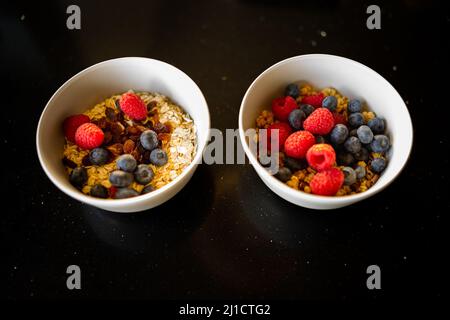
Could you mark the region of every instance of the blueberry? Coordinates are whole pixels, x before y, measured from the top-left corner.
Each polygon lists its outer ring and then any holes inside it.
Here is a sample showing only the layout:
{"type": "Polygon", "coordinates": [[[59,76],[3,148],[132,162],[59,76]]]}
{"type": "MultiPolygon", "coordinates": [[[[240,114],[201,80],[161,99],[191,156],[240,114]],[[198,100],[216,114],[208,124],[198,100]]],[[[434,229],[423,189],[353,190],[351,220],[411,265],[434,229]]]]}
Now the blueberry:
{"type": "Polygon", "coordinates": [[[357,137],[357,129],[356,128],[351,130],[350,129],[349,136],[353,136],[357,137]]]}
{"type": "Polygon", "coordinates": [[[365,147],[361,147],[360,151],[355,153],[354,156],[355,160],[360,161],[367,161],[369,158],[369,152],[365,147]]]}
{"type": "Polygon", "coordinates": [[[362,111],[361,103],[360,101],[356,99],[353,99],[348,102],[347,110],[351,113],[358,113],[362,111]]]}
{"type": "Polygon", "coordinates": [[[115,199],[122,199],[134,197],[139,195],[139,193],[133,189],[129,188],[119,188],[115,193],[115,199]]]}
{"type": "Polygon", "coordinates": [[[322,107],[329,109],[331,111],[332,111],[336,110],[337,104],[337,98],[333,96],[328,96],[324,98],[322,102],[322,107]]]}
{"type": "Polygon", "coordinates": [[[152,130],[147,130],[143,132],[140,137],[140,141],[143,148],[150,151],[156,148],[157,148],[158,144],[159,144],[157,134],[152,130]]]}
{"type": "Polygon", "coordinates": [[[102,165],[108,162],[109,157],[109,153],[106,149],[102,148],[96,148],[92,150],[91,150],[89,154],[89,159],[92,164],[97,165],[102,165]]]}
{"type": "Polygon", "coordinates": [[[390,144],[389,139],[387,136],[383,135],[375,135],[370,145],[372,151],[377,153],[381,153],[386,152],[389,148],[390,144]]]}
{"type": "Polygon", "coordinates": [[[357,166],[354,170],[356,174],[357,179],[360,180],[365,177],[366,173],[366,172],[365,168],[361,166],[357,166]]]}
{"type": "Polygon", "coordinates": [[[70,175],[69,180],[71,183],[73,185],[78,188],[82,187],[87,180],[88,176],[87,174],[87,170],[83,167],[75,167],[77,168],[73,169],[70,175]]]}
{"type": "Polygon", "coordinates": [[[348,120],[349,125],[354,128],[358,128],[360,126],[364,124],[364,118],[362,114],[360,113],[353,113],[349,115],[348,120]]]}
{"type": "Polygon", "coordinates": [[[383,171],[385,169],[386,165],[386,160],[382,158],[376,158],[372,160],[370,165],[372,170],[377,173],[379,173],[383,171]]]}
{"type": "Polygon", "coordinates": [[[345,149],[349,152],[353,154],[354,154],[360,151],[361,149],[361,143],[357,137],[350,137],[345,141],[344,145],[345,149]]]}
{"type": "Polygon", "coordinates": [[[345,125],[341,124],[337,124],[332,130],[330,135],[330,139],[332,143],[336,144],[340,144],[344,143],[347,138],[349,133],[348,129],[345,125]]]}
{"type": "Polygon", "coordinates": [[[361,125],[357,130],[357,135],[362,144],[369,144],[373,139],[373,133],[371,129],[366,125],[361,125]]]}
{"type": "Polygon", "coordinates": [[[355,183],[356,181],[356,174],[354,170],[350,167],[344,167],[342,170],[344,174],[344,184],[347,185],[351,185],[355,183]]]}
{"type": "Polygon", "coordinates": [[[384,133],[385,127],[385,123],[384,119],[378,117],[372,118],[374,119],[369,120],[368,125],[375,134],[379,134],[384,133]]]}
{"type": "Polygon", "coordinates": [[[315,109],[312,105],[306,104],[302,104],[300,107],[300,108],[305,114],[307,118],[315,109]]]}
{"type": "Polygon", "coordinates": [[[290,83],[285,89],[285,96],[290,96],[295,99],[300,95],[299,89],[297,85],[294,83],[290,83]]]}
{"type": "Polygon", "coordinates": [[[322,144],[326,143],[326,141],[324,137],[319,135],[315,137],[316,144],[322,144]]]}
{"type": "Polygon", "coordinates": [[[303,121],[306,117],[304,112],[302,110],[298,109],[293,109],[295,110],[291,111],[288,117],[288,121],[290,125],[293,129],[298,130],[302,129],[302,125],[303,121]]]}
{"type": "Polygon", "coordinates": [[[285,182],[291,179],[292,173],[290,169],[286,167],[280,167],[275,177],[277,177],[280,181],[285,182]]]}
{"type": "Polygon", "coordinates": [[[113,186],[120,187],[128,187],[133,181],[133,174],[123,171],[119,170],[115,170],[110,174],[109,179],[109,180],[113,186]]]}
{"type": "Polygon", "coordinates": [[[168,160],[168,156],[167,156],[166,152],[161,149],[157,148],[158,149],[154,149],[150,154],[150,162],[155,165],[158,166],[162,166],[166,164],[168,160]]]}
{"type": "Polygon", "coordinates": [[[155,189],[152,185],[148,185],[146,186],[142,189],[141,194],[146,194],[151,192],[155,190],[155,189]]]}
{"type": "Polygon", "coordinates": [[[90,195],[94,197],[101,198],[108,198],[108,192],[107,188],[100,184],[96,184],[91,188],[90,193],[90,195]]]}
{"type": "Polygon", "coordinates": [[[152,181],[154,177],[154,173],[152,169],[152,168],[145,164],[142,164],[138,165],[136,170],[134,173],[134,177],[137,182],[141,184],[145,185],[152,181]]]}
{"type": "Polygon", "coordinates": [[[337,156],[337,160],[339,164],[339,165],[348,166],[352,164],[355,160],[352,154],[347,152],[339,152],[337,156]]]}
{"type": "Polygon", "coordinates": [[[284,160],[284,165],[293,171],[293,172],[304,169],[306,166],[304,162],[304,161],[298,159],[287,157],[285,157],[284,160]]]}
{"type": "Polygon", "coordinates": [[[129,154],[122,154],[116,161],[117,167],[121,170],[128,172],[132,172],[136,169],[137,163],[136,159],[131,155],[129,154]]]}

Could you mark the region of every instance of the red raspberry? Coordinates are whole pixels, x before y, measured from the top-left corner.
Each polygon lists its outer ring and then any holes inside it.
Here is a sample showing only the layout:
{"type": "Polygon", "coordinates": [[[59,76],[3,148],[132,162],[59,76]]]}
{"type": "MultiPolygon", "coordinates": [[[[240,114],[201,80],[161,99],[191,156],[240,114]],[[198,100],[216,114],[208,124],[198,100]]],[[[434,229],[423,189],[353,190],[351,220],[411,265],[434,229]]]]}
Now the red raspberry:
{"type": "Polygon", "coordinates": [[[332,196],[336,195],[336,194],[341,187],[344,181],[344,174],[340,169],[336,168],[331,168],[326,170],[325,170],[318,173],[314,176],[310,183],[312,193],[317,195],[332,196]]]}
{"type": "Polygon", "coordinates": [[[122,96],[119,102],[121,110],[130,118],[134,120],[144,120],[147,116],[147,108],[145,104],[140,97],[133,93],[126,93],[122,95],[122,96]]]}
{"type": "Polygon", "coordinates": [[[296,102],[295,99],[290,96],[286,96],[286,97],[277,98],[272,101],[272,111],[275,117],[276,118],[281,121],[287,121],[290,112],[298,107],[296,102]]]}
{"type": "Polygon", "coordinates": [[[75,133],[79,126],[85,123],[89,123],[90,122],[90,118],[86,115],[80,114],[76,114],[78,115],[73,115],[66,118],[63,123],[63,128],[65,136],[69,141],[74,142],[75,142],[75,133]]]}
{"type": "Polygon", "coordinates": [[[322,106],[322,102],[324,98],[325,97],[323,93],[319,93],[312,95],[303,97],[301,101],[302,104],[308,104],[318,108],[322,106]]]}
{"type": "Polygon", "coordinates": [[[348,125],[347,124],[347,122],[344,116],[344,115],[341,114],[336,112],[333,112],[334,122],[335,125],[340,124],[348,125]]]}
{"type": "Polygon", "coordinates": [[[331,168],[335,163],[336,159],[336,155],[335,151],[331,145],[327,144],[315,144],[307,151],[306,158],[310,166],[318,171],[322,171],[331,168]]]}
{"type": "Polygon", "coordinates": [[[272,130],[279,130],[278,133],[278,137],[279,143],[278,145],[280,150],[283,150],[285,141],[291,133],[292,129],[289,124],[282,122],[277,122],[279,123],[274,123],[270,125],[267,129],[267,147],[269,151],[271,148],[271,142],[272,130]]]}
{"type": "Polygon", "coordinates": [[[306,119],[303,124],[304,129],[314,134],[319,135],[326,135],[331,131],[334,126],[334,118],[332,113],[328,109],[324,108],[318,108],[312,112],[306,119]]]}
{"type": "Polygon", "coordinates": [[[104,134],[102,130],[96,125],[92,123],[85,123],[79,127],[76,131],[75,136],[75,141],[77,145],[81,148],[86,149],[93,149],[100,146],[103,142],[104,138],[104,134]]]}
{"type": "Polygon", "coordinates": [[[291,134],[286,140],[284,146],[285,154],[290,157],[298,159],[304,158],[309,148],[315,144],[315,138],[310,132],[306,131],[298,131],[291,134]]]}

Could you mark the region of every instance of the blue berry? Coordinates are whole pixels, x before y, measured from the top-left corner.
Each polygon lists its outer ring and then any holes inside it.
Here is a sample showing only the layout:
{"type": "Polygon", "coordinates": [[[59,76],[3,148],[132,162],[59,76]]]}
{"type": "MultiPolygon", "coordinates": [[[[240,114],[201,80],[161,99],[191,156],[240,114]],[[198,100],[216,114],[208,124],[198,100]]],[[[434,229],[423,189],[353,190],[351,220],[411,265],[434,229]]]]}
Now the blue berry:
{"type": "Polygon", "coordinates": [[[358,113],[362,111],[361,103],[360,101],[356,99],[353,99],[348,102],[347,110],[351,113],[358,113]]]}
{"type": "Polygon", "coordinates": [[[361,147],[360,151],[355,153],[354,156],[355,160],[360,161],[367,161],[369,158],[369,152],[365,147],[361,147]]]}
{"type": "Polygon", "coordinates": [[[360,113],[353,113],[349,115],[348,120],[349,125],[354,128],[358,128],[360,126],[364,124],[364,118],[362,114],[360,113]]]}
{"type": "Polygon", "coordinates": [[[108,162],[109,157],[109,153],[106,149],[102,148],[95,148],[89,152],[89,159],[92,164],[97,165],[102,165],[108,162]]]}
{"type": "Polygon", "coordinates": [[[140,137],[140,141],[143,148],[150,151],[158,147],[159,141],[158,143],[158,138],[156,132],[152,130],[147,130],[143,132],[140,137]]]}
{"type": "Polygon", "coordinates": [[[71,184],[78,188],[82,187],[87,180],[88,176],[87,174],[87,170],[83,167],[75,167],[77,168],[73,169],[69,177],[69,182],[70,180],[71,184]]]}
{"type": "Polygon", "coordinates": [[[152,185],[148,185],[146,186],[142,189],[141,194],[146,194],[151,192],[155,190],[155,189],[152,185]]]}
{"type": "Polygon", "coordinates": [[[128,187],[133,181],[133,174],[124,171],[118,170],[112,171],[109,177],[109,180],[113,186],[120,187],[128,187]]]}
{"type": "Polygon", "coordinates": [[[353,136],[357,137],[357,129],[356,128],[351,130],[350,129],[349,136],[353,136]]]}
{"type": "Polygon", "coordinates": [[[337,124],[332,130],[330,135],[330,139],[332,143],[336,144],[340,144],[344,143],[347,138],[349,133],[348,129],[345,125],[341,124],[337,124]]]}
{"type": "Polygon", "coordinates": [[[139,195],[139,193],[133,189],[129,188],[119,188],[115,193],[115,199],[122,199],[134,197],[139,195]]]}
{"type": "Polygon", "coordinates": [[[316,143],[317,144],[322,144],[326,143],[326,141],[324,137],[319,135],[315,137],[316,143]]]}
{"type": "Polygon", "coordinates": [[[136,169],[137,163],[136,159],[130,154],[122,154],[116,161],[117,167],[121,170],[128,172],[132,172],[136,169]]]}
{"type": "Polygon", "coordinates": [[[298,109],[293,109],[295,110],[291,111],[288,117],[288,121],[290,125],[294,130],[298,130],[302,129],[302,124],[304,119],[306,118],[304,113],[302,110],[298,109]]]}
{"type": "Polygon", "coordinates": [[[332,111],[336,110],[337,104],[337,98],[333,96],[328,96],[324,98],[322,102],[322,107],[329,109],[331,111],[332,111]]]}
{"type": "Polygon", "coordinates": [[[355,183],[356,181],[356,174],[354,170],[350,167],[345,167],[341,170],[344,174],[344,184],[347,185],[351,185],[355,183]]]}
{"type": "Polygon", "coordinates": [[[308,104],[302,104],[300,107],[300,108],[305,114],[307,118],[315,109],[312,105],[308,104]]]}
{"type": "Polygon", "coordinates": [[[280,180],[280,181],[285,182],[291,179],[292,173],[290,169],[286,167],[280,167],[278,171],[275,176],[280,180]]]}
{"type": "Polygon", "coordinates": [[[152,181],[154,177],[154,173],[152,169],[152,168],[145,164],[142,164],[138,165],[136,170],[134,173],[134,177],[137,182],[141,184],[145,185],[152,181]]]}
{"type": "Polygon", "coordinates": [[[372,160],[370,165],[373,172],[380,173],[385,169],[386,165],[386,160],[382,158],[376,158],[372,160]]]}
{"type": "Polygon", "coordinates": [[[167,156],[166,152],[161,149],[157,148],[158,149],[154,149],[150,154],[150,162],[155,165],[158,166],[162,166],[166,164],[168,160],[168,156],[167,156]]]}
{"type": "Polygon", "coordinates": [[[369,144],[373,139],[373,135],[374,137],[372,130],[366,125],[361,125],[357,130],[357,135],[362,144],[369,144]]]}
{"type": "Polygon", "coordinates": [[[366,171],[364,167],[358,165],[355,169],[354,171],[355,171],[357,179],[360,180],[365,177],[366,173],[366,171]]]}
{"type": "Polygon", "coordinates": [[[390,144],[389,139],[387,136],[383,135],[375,135],[370,145],[372,151],[377,153],[381,153],[386,152],[389,148],[390,144]]]}
{"type": "Polygon", "coordinates": [[[353,154],[355,154],[361,150],[361,143],[357,137],[350,137],[345,141],[344,145],[345,149],[349,152],[353,154]]]}
{"type": "Polygon", "coordinates": [[[101,198],[108,198],[108,192],[107,188],[100,184],[96,184],[90,188],[90,195],[94,197],[101,198]]]}
{"type": "Polygon", "coordinates": [[[285,96],[290,96],[295,99],[300,95],[299,89],[297,85],[294,83],[290,83],[285,89],[285,96]]]}
{"type": "Polygon", "coordinates": [[[341,165],[346,166],[350,166],[355,160],[352,154],[347,152],[339,152],[337,156],[337,160],[340,166],[341,165]]]}
{"type": "Polygon", "coordinates": [[[285,157],[284,160],[284,165],[293,171],[293,172],[304,169],[306,167],[305,162],[299,159],[297,159],[289,157],[285,157]]]}
{"type": "Polygon", "coordinates": [[[368,125],[373,132],[373,133],[378,134],[384,133],[385,127],[385,123],[384,119],[377,117],[374,118],[368,121],[368,125]]]}

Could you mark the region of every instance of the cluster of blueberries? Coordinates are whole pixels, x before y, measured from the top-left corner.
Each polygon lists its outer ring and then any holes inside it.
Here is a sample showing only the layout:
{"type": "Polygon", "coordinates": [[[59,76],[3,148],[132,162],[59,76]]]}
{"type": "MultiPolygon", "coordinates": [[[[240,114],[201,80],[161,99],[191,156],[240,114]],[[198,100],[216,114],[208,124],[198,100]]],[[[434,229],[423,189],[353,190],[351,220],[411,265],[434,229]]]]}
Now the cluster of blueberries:
{"type": "MultiPolygon", "coordinates": [[[[123,154],[116,159],[116,164],[119,169],[110,173],[109,178],[110,184],[117,188],[114,198],[118,199],[131,197],[139,195],[137,191],[128,187],[135,181],[140,184],[147,185],[142,191],[141,194],[149,193],[155,189],[149,184],[154,178],[154,173],[151,167],[145,164],[138,164],[135,158],[130,154],[123,154]]],[[[157,166],[162,166],[166,164],[168,160],[166,152],[158,147],[159,143],[157,135],[153,130],[145,130],[140,137],[140,142],[143,148],[150,151],[150,162],[157,166]]],[[[96,148],[90,151],[89,156],[90,162],[95,165],[102,165],[108,162],[110,156],[108,150],[101,148],[96,148]]],[[[74,186],[79,187],[83,186],[88,177],[85,167],[77,167],[72,172],[70,176],[70,181],[74,186]]],[[[91,188],[90,195],[96,197],[103,198],[107,198],[109,195],[107,188],[100,184],[96,184],[91,188]]]]}

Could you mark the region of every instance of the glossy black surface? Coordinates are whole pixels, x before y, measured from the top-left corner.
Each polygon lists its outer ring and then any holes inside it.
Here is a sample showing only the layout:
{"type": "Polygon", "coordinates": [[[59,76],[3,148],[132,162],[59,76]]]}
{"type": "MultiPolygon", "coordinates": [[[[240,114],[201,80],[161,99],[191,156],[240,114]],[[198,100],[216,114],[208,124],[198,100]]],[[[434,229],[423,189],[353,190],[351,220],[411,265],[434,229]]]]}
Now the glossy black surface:
{"type": "Polygon", "coordinates": [[[447,9],[429,2],[409,1],[382,4],[382,29],[373,31],[366,29],[367,4],[347,1],[314,2],[292,1],[125,1],[78,1],[82,14],[82,30],[72,32],[66,28],[66,8],[71,1],[24,2],[2,3],[0,14],[1,67],[3,84],[1,125],[2,169],[2,207],[0,221],[3,248],[2,267],[2,297],[13,298],[229,298],[362,299],[439,298],[443,292],[443,214],[448,211],[448,89],[448,42],[450,18],[447,9]],[[236,128],[240,102],[251,81],[273,63],[288,57],[308,53],[330,53],[354,59],[371,67],[392,83],[407,103],[414,123],[415,137],[413,152],[406,168],[396,181],[384,191],[368,200],[343,209],[326,212],[313,211],[292,205],[272,193],[260,180],[250,165],[201,165],[188,185],[172,200],[153,210],[138,214],[112,214],[80,203],[64,195],[48,179],[38,163],[35,146],[35,129],[41,112],[52,93],[72,75],[97,62],[121,56],[143,56],[163,60],[185,71],[201,88],[209,104],[213,126],[220,129],[236,128]],[[369,291],[366,287],[366,267],[372,264],[380,265],[382,272],[382,291],[369,291]],[[82,290],[69,291],[66,287],[66,266],[78,264],[82,270],[82,290]]]}

